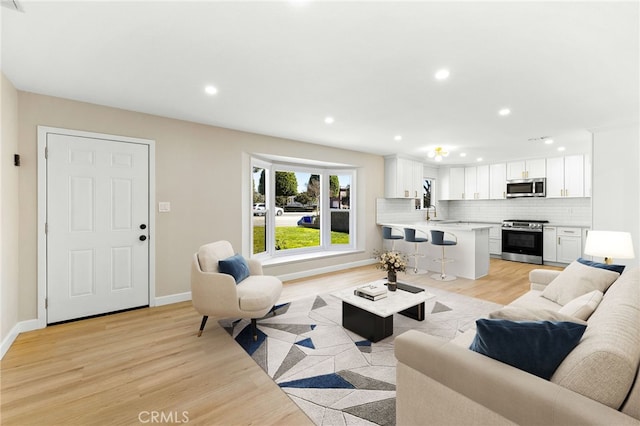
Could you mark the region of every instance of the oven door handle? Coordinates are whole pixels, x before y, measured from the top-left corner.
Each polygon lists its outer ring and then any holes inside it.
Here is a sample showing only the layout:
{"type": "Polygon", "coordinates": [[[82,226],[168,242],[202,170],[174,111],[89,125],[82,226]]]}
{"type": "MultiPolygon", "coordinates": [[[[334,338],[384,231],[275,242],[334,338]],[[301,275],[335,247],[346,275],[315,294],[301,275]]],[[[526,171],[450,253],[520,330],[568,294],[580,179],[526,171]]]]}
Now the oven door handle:
{"type": "Polygon", "coordinates": [[[523,229],[517,228],[502,228],[502,231],[525,232],[544,232],[540,229],[527,229],[521,228],[523,229]]]}

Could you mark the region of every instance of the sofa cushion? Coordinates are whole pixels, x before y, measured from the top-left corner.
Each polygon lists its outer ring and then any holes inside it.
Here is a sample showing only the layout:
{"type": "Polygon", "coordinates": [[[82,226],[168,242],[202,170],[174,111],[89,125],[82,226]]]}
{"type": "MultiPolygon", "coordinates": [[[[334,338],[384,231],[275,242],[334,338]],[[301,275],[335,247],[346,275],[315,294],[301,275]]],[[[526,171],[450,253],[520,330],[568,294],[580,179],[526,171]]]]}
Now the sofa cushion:
{"type": "Polygon", "coordinates": [[[489,314],[489,319],[502,319],[514,321],[560,321],[573,322],[586,325],[586,322],[578,318],[551,310],[543,309],[531,309],[507,306],[497,311],[495,311],[489,314]]]}
{"type": "Polygon", "coordinates": [[[565,358],[552,377],[551,381],[615,409],[619,409],[630,391],[640,363],[640,271],[637,267],[631,268],[627,267],[622,275],[607,291],[598,307],[589,319],[589,325],[577,347],[565,358]]]}
{"type": "Polygon", "coordinates": [[[578,343],[586,328],[586,325],[571,322],[529,321],[514,321],[495,319],[478,319],[476,323],[476,337],[471,345],[470,349],[545,379],[549,379],[562,361],[567,355],[578,343]]]}
{"type": "Polygon", "coordinates": [[[564,305],[557,313],[563,314],[584,320],[587,320],[595,310],[603,297],[603,293],[597,289],[591,292],[576,298],[564,305]]]}
{"type": "Polygon", "coordinates": [[[604,293],[609,287],[620,275],[619,273],[599,268],[590,267],[576,261],[574,261],[561,272],[545,289],[542,293],[542,296],[559,304],[564,305],[577,297],[581,296],[594,290],[598,290],[604,293]]]}
{"type": "Polygon", "coordinates": [[[222,273],[228,274],[233,276],[237,285],[250,275],[249,267],[246,261],[243,256],[239,254],[235,254],[235,255],[222,260],[218,261],[219,272],[222,273]]]}
{"type": "Polygon", "coordinates": [[[547,310],[558,311],[562,306],[557,303],[546,298],[542,297],[542,291],[530,290],[530,291],[521,296],[509,304],[509,306],[516,307],[531,309],[542,309],[547,310]]]}

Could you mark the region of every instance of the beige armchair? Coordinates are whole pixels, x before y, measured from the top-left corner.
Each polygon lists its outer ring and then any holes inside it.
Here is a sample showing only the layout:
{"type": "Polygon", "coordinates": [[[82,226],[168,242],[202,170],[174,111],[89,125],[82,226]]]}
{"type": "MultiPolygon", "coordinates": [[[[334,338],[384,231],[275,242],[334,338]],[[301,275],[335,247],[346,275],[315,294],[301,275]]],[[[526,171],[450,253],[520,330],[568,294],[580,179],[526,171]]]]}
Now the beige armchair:
{"type": "Polygon", "coordinates": [[[198,335],[201,335],[209,316],[214,316],[222,318],[251,318],[253,337],[257,341],[256,319],[264,317],[268,312],[273,310],[282,290],[282,282],[276,277],[263,275],[262,265],[259,261],[252,259],[246,259],[249,269],[249,276],[237,284],[233,276],[219,271],[218,262],[234,255],[234,251],[229,241],[219,241],[202,246],[193,256],[191,272],[191,281],[192,303],[194,307],[203,317],[198,335]]]}

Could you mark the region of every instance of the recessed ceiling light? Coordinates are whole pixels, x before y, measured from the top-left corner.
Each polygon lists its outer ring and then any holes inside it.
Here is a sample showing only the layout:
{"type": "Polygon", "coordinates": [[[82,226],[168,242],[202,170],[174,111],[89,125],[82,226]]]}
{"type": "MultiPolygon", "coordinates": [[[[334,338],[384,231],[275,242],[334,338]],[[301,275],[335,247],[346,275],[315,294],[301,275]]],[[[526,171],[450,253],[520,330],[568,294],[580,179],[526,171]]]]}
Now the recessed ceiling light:
{"type": "Polygon", "coordinates": [[[450,71],[447,69],[442,69],[438,71],[437,71],[435,75],[435,78],[438,80],[443,80],[447,79],[450,75],[450,71]]]}
{"type": "Polygon", "coordinates": [[[466,157],[467,154],[463,152],[461,154],[460,152],[460,157],[466,157]]]}
{"type": "Polygon", "coordinates": [[[217,94],[218,90],[216,87],[210,85],[205,87],[205,92],[210,95],[214,95],[217,94]]]}
{"type": "Polygon", "coordinates": [[[510,109],[506,108],[504,108],[500,110],[499,109],[498,114],[501,116],[506,116],[510,114],[511,113],[510,109]]]}
{"type": "Polygon", "coordinates": [[[402,136],[400,135],[396,135],[394,138],[395,141],[400,141],[402,140],[402,136]]]}
{"type": "Polygon", "coordinates": [[[482,162],[483,160],[483,158],[481,157],[479,157],[475,160],[478,162],[482,162]]]}
{"type": "Polygon", "coordinates": [[[562,147],[558,147],[557,150],[561,152],[564,151],[565,151],[565,147],[561,146],[562,147]]]}
{"type": "Polygon", "coordinates": [[[327,124],[331,124],[335,122],[333,121],[335,121],[333,117],[329,116],[327,116],[324,121],[327,124]]]}
{"type": "Polygon", "coordinates": [[[554,140],[552,139],[546,139],[544,143],[548,145],[553,144],[554,142],[554,140]]]}

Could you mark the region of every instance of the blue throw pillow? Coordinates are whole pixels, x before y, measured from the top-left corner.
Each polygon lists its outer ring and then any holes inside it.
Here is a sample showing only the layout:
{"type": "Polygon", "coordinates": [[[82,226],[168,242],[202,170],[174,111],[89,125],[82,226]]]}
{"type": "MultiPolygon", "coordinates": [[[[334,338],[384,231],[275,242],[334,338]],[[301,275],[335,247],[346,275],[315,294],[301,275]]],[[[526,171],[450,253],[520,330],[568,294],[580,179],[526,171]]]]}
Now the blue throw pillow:
{"type": "Polygon", "coordinates": [[[487,356],[545,379],[549,380],[562,361],[578,344],[586,328],[586,325],[569,322],[535,321],[514,321],[495,319],[480,319],[476,321],[477,331],[475,338],[469,349],[487,356]]]}
{"type": "Polygon", "coordinates": [[[587,260],[582,258],[578,258],[577,261],[582,264],[589,266],[608,270],[612,271],[617,272],[621,275],[625,268],[625,265],[619,265],[600,263],[587,260]]]}
{"type": "Polygon", "coordinates": [[[218,262],[219,272],[231,275],[233,276],[237,284],[238,284],[245,279],[250,275],[248,264],[242,255],[237,254],[233,256],[218,262]]]}

